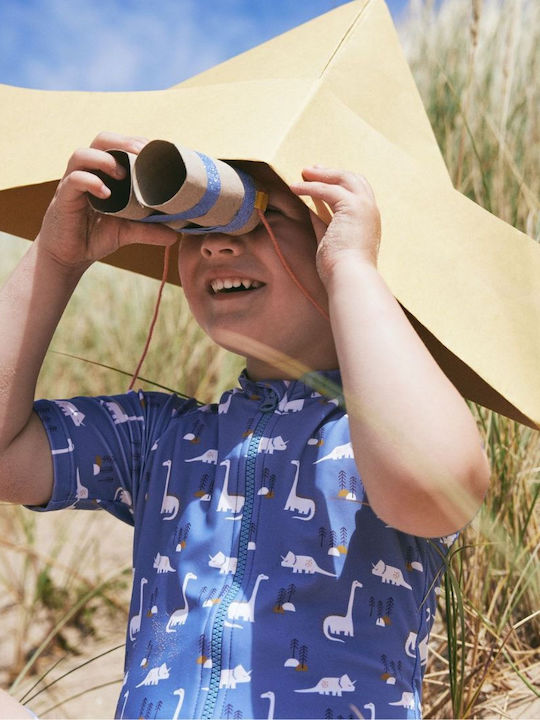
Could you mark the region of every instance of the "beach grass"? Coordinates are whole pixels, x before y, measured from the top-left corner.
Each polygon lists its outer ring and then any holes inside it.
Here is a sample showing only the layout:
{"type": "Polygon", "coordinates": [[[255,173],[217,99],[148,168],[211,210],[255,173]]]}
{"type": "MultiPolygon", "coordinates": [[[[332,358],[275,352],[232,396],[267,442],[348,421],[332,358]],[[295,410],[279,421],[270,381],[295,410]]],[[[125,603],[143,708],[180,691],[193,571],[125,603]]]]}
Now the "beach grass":
{"type": "MultiPolygon", "coordinates": [[[[423,708],[426,718],[517,717],[538,696],[540,627],[538,614],[540,522],[540,433],[471,403],[492,467],[492,483],[481,511],[453,546],[431,641],[425,683],[423,708]]],[[[540,174],[540,96],[540,4],[531,0],[445,0],[439,12],[434,1],[411,0],[411,11],[398,30],[454,186],[470,198],[537,240],[540,236],[540,174]]],[[[59,661],[74,667],[98,654],[97,638],[107,629],[111,649],[123,641],[128,599],[128,573],[122,563],[107,568],[110,550],[105,538],[86,541],[91,531],[73,527],[73,513],[56,519],[48,547],[43,545],[44,523],[51,520],[5,505],[0,513],[2,614],[11,628],[0,643],[0,679],[19,697],[31,698],[64,671],[52,667],[59,661]]],[[[81,394],[111,394],[125,392],[144,342],[159,283],[98,264],[84,276],[55,335],[38,383],[37,396],[66,398],[81,394]]],[[[234,384],[243,361],[214,345],[193,322],[180,289],[167,285],[153,342],[140,375],[153,381],[137,383],[146,389],[168,388],[207,401],[218,399],[221,391],[234,384]]],[[[49,709],[52,717],[79,717],[68,703],[59,708],[64,678],[29,703],[40,713],[49,709]]],[[[25,250],[28,242],[2,236],[1,281],[25,250]]],[[[90,692],[92,683],[82,667],[80,690],[90,692]]],[[[129,562],[129,537],[125,535],[125,559],[129,562]]]]}
{"type": "MultiPolygon", "coordinates": [[[[538,601],[540,596],[539,547],[540,433],[480,407],[472,405],[492,466],[491,486],[481,511],[452,548],[439,617],[430,645],[431,657],[425,679],[424,712],[426,717],[515,717],[530,710],[538,697],[540,628],[538,601]]],[[[446,0],[438,13],[434,2],[412,0],[409,15],[399,29],[403,46],[454,185],[468,197],[538,241],[540,237],[540,130],[539,119],[540,97],[540,4],[526,0],[446,0]]]]}

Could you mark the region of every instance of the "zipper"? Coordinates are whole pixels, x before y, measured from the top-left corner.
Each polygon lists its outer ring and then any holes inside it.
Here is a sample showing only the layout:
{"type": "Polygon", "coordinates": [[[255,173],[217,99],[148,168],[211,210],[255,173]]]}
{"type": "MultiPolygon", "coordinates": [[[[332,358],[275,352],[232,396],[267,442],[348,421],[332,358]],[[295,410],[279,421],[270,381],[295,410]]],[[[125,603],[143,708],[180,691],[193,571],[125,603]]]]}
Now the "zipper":
{"type": "Polygon", "coordinates": [[[247,451],[245,481],[245,497],[240,527],[237,566],[230,588],[217,609],[212,631],[210,654],[212,664],[209,688],[200,720],[212,720],[215,716],[215,707],[219,690],[221,671],[221,659],[224,624],[230,605],[241,592],[247,564],[249,539],[255,494],[255,470],[259,444],[270,419],[279,401],[277,393],[271,388],[264,387],[264,399],[259,408],[262,415],[250,438],[247,451]]]}

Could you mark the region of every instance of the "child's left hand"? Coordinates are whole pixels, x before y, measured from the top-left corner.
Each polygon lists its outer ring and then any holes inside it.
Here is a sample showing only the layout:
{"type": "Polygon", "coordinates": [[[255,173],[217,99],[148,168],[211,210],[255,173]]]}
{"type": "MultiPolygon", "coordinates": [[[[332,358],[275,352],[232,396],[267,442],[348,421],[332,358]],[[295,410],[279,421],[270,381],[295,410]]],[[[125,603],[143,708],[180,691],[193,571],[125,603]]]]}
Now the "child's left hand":
{"type": "Polygon", "coordinates": [[[322,280],[326,285],[336,265],[342,262],[350,262],[353,256],[360,261],[376,267],[381,234],[380,216],[372,189],[365,177],[349,172],[316,166],[303,169],[303,182],[295,183],[290,186],[292,192],[298,195],[309,195],[316,202],[324,201],[332,211],[333,217],[328,227],[312,212],[311,217],[318,243],[317,260],[317,269],[322,280]]]}

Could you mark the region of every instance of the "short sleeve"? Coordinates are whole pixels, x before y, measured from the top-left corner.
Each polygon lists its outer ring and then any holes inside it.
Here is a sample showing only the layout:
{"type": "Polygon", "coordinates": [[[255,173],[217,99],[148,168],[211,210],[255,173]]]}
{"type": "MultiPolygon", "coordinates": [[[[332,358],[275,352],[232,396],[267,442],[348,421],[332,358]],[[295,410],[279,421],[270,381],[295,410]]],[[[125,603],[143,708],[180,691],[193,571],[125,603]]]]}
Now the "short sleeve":
{"type": "Polygon", "coordinates": [[[52,498],[45,506],[30,506],[31,510],[46,511],[66,508],[89,509],[104,509],[131,525],[139,491],[141,474],[148,454],[175,416],[194,401],[184,400],[175,395],[153,392],[145,393],[132,391],[123,395],[94,397],[77,397],[67,400],[37,400],[33,408],[40,418],[48,436],[53,462],[54,481],[52,498]]]}

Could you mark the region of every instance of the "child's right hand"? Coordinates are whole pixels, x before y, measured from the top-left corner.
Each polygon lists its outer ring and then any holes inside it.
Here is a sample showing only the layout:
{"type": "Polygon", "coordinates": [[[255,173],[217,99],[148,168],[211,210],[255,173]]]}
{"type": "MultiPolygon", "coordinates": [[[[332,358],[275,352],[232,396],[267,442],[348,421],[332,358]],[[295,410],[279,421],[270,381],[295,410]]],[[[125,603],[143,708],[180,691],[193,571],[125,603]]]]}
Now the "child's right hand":
{"type": "Polygon", "coordinates": [[[177,234],[170,228],[157,224],[146,224],[101,214],[94,211],[88,202],[87,193],[101,199],[109,197],[110,191],[94,171],[101,171],[117,179],[125,177],[125,171],[106,150],[114,148],[137,154],[147,142],[144,138],[123,136],[104,131],[96,137],[89,148],[83,148],[75,151],[69,160],[66,171],[47,210],[36,242],[54,261],[69,272],[82,273],[94,262],[109,255],[119,248],[128,244],[141,243],[167,246],[176,243],[177,234]]]}

